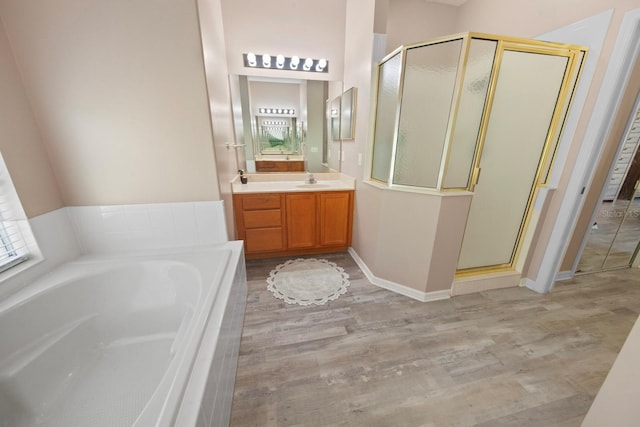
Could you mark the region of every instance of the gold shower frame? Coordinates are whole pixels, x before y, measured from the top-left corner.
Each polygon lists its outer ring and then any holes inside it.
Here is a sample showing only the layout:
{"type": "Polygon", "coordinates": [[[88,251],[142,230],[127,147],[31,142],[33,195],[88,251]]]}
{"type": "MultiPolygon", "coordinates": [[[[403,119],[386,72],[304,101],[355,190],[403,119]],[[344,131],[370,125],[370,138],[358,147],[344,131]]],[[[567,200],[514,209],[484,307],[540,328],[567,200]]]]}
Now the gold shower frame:
{"type": "Polygon", "coordinates": [[[472,192],[479,179],[480,171],[479,167],[486,136],[503,54],[505,50],[532,53],[566,56],[568,61],[564,76],[534,179],[509,263],[458,270],[456,276],[466,276],[512,270],[522,251],[523,237],[531,222],[531,207],[540,189],[547,186],[549,177],[555,164],[558,144],[561,139],[567,115],[571,109],[577,83],[580,79],[588,51],[588,47],[475,32],[467,32],[436,38],[426,41],[401,46],[384,57],[378,64],[375,83],[375,99],[373,111],[377,111],[381,69],[388,60],[400,54],[400,74],[393,125],[394,132],[391,150],[389,173],[386,181],[374,178],[373,173],[375,133],[377,126],[377,114],[373,116],[369,172],[369,179],[390,189],[428,193],[461,192],[467,191],[472,192]],[[400,113],[403,99],[404,83],[408,50],[447,42],[462,40],[453,94],[441,157],[436,187],[422,187],[393,183],[397,150],[400,113]],[[444,181],[449,168],[453,133],[457,122],[463,84],[467,69],[470,44],[473,39],[496,41],[496,46],[490,76],[472,162],[468,174],[466,187],[444,187],[444,181]]]}

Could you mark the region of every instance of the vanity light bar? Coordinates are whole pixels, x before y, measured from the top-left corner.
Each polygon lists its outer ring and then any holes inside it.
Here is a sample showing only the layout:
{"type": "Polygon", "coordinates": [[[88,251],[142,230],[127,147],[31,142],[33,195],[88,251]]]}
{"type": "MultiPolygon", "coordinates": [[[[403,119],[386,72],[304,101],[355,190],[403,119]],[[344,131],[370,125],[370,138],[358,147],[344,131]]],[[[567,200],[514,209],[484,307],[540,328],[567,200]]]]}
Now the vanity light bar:
{"type": "Polygon", "coordinates": [[[260,114],[283,114],[292,115],[296,114],[294,109],[272,108],[259,108],[258,110],[260,114]]]}
{"type": "Polygon", "coordinates": [[[285,121],[276,121],[269,120],[261,122],[264,125],[268,125],[283,126],[287,125],[287,122],[285,121]]]}
{"type": "Polygon", "coordinates": [[[285,70],[328,73],[329,66],[326,59],[301,58],[297,56],[290,57],[286,57],[282,55],[273,56],[268,54],[263,54],[245,53],[243,56],[244,66],[252,68],[280,69],[285,70]]]}

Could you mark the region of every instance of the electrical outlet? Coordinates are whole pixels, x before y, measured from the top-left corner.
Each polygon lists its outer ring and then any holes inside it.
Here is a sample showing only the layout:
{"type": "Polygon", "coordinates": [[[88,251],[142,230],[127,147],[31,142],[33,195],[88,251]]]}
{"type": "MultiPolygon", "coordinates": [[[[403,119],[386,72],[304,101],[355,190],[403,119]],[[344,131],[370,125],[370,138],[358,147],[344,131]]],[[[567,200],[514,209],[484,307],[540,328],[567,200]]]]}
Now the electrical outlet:
{"type": "Polygon", "coordinates": [[[358,166],[362,166],[362,153],[358,153],[358,160],[357,162],[358,166]]]}

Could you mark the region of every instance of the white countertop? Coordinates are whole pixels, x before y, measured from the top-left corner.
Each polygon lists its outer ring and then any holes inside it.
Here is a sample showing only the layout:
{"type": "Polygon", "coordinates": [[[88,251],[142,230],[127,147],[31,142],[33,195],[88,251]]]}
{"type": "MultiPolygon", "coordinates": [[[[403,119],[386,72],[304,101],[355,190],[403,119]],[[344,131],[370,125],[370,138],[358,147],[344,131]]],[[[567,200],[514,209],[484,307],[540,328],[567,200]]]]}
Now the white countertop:
{"type": "Polygon", "coordinates": [[[314,173],[317,182],[314,184],[304,184],[307,177],[307,173],[264,173],[262,174],[244,174],[248,179],[248,184],[241,184],[239,175],[234,178],[231,182],[232,193],[258,193],[281,192],[302,192],[325,191],[336,191],[355,190],[355,178],[339,173],[314,173]]]}
{"type": "Polygon", "coordinates": [[[270,154],[268,155],[255,155],[254,161],[303,161],[304,159],[303,155],[291,154],[270,154]]]}

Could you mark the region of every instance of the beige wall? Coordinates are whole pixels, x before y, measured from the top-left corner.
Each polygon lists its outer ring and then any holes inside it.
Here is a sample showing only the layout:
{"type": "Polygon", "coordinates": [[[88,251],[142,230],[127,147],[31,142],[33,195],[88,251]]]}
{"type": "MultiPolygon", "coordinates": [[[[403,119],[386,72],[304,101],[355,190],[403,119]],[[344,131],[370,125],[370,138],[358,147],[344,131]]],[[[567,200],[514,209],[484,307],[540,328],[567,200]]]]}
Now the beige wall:
{"type": "Polygon", "coordinates": [[[456,24],[460,8],[452,6],[418,0],[389,0],[387,28],[387,54],[402,45],[406,45],[438,37],[455,33],[456,24]]]}
{"type": "Polygon", "coordinates": [[[122,0],[61,0],[41,1],[1,0],[0,11],[31,105],[66,205],[85,205],[207,200],[220,199],[214,160],[199,28],[195,0],[163,2],[144,0],[133,2],[122,0]]]}
{"type": "Polygon", "coordinates": [[[3,27],[0,22],[0,149],[26,214],[29,218],[63,207],[62,199],[34,118],[27,98],[3,27]]]}
{"type": "Polygon", "coordinates": [[[233,74],[243,74],[290,78],[301,78],[319,80],[342,80],[344,53],[345,21],[345,0],[304,1],[280,0],[261,1],[257,0],[222,0],[222,8],[229,72],[233,74]],[[329,63],[329,73],[308,73],[280,70],[246,69],[241,54],[249,52],[264,54],[320,58],[326,58],[329,63]]]}

